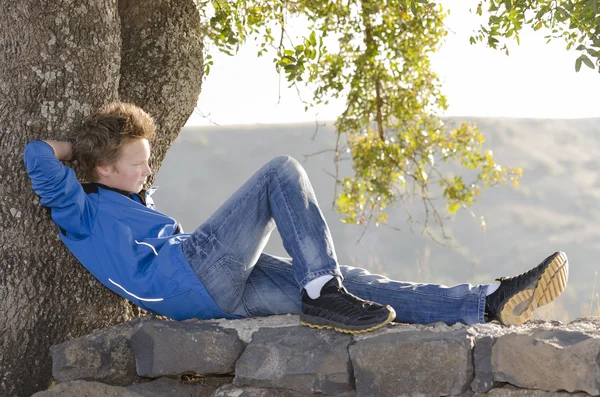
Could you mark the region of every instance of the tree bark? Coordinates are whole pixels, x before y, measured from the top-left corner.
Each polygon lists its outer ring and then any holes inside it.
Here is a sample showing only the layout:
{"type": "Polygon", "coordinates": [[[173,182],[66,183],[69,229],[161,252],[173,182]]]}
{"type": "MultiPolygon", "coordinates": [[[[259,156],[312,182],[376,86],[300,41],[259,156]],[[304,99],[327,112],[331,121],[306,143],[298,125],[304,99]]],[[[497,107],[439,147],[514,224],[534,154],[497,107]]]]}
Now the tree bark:
{"type": "Polygon", "coordinates": [[[119,14],[121,19],[122,47],[121,78],[119,88],[120,100],[139,105],[155,118],[158,132],[156,141],[152,145],[151,167],[156,173],[168,149],[195,108],[197,103],[203,77],[202,34],[199,14],[192,0],[155,0],[151,2],[135,0],[119,0],[119,14]]]}
{"type": "MultiPolygon", "coordinates": [[[[154,146],[156,169],[176,135],[191,113],[190,98],[195,95],[194,105],[199,93],[202,61],[199,35],[178,35],[179,43],[165,37],[166,46],[152,43],[160,37],[150,33],[137,49],[134,39],[136,27],[124,21],[123,56],[121,50],[121,30],[117,0],[60,1],[26,0],[14,1],[0,0],[0,157],[0,395],[25,397],[48,387],[51,379],[49,346],[131,318],[137,314],[130,304],[99,284],[68,252],[58,238],[58,231],[32,190],[23,165],[22,151],[29,140],[70,136],[74,127],[89,113],[103,104],[119,99],[119,91],[126,93],[121,99],[138,104],[154,116],[159,126],[158,138],[154,146]],[[191,85],[183,79],[190,78],[192,65],[196,65],[198,74],[191,85]],[[154,75],[145,68],[153,62],[154,75]],[[140,69],[147,73],[138,72],[134,64],[136,57],[140,69]],[[187,72],[180,75],[179,67],[187,72]],[[122,71],[124,76],[119,87],[122,71]]],[[[157,11],[151,33],[183,31],[186,23],[194,26],[187,31],[200,32],[198,14],[192,15],[193,0],[140,2],[145,9],[157,11]],[[186,18],[182,17],[176,7],[184,7],[186,18]]]]}

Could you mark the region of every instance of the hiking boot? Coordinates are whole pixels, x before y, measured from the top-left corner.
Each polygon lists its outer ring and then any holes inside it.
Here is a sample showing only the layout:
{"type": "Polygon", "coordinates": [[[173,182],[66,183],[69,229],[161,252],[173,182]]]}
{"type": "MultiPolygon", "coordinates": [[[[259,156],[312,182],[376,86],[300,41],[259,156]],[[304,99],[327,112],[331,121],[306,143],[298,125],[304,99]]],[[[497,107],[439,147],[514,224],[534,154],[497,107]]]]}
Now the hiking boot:
{"type": "Polygon", "coordinates": [[[304,289],[302,293],[302,308],[300,316],[301,323],[310,327],[334,329],[340,332],[349,333],[364,333],[382,327],[395,319],[395,310],[391,307],[368,301],[363,300],[349,293],[342,284],[338,277],[334,277],[323,286],[320,297],[313,300],[308,295],[304,289]]]}
{"type": "Polygon", "coordinates": [[[496,320],[505,325],[517,325],[522,324],[531,318],[535,309],[554,301],[565,289],[568,278],[568,260],[565,252],[556,252],[547,258],[538,266],[524,273],[514,277],[497,279],[500,283],[498,290],[486,297],[486,317],[488,321],[496,320]]]}

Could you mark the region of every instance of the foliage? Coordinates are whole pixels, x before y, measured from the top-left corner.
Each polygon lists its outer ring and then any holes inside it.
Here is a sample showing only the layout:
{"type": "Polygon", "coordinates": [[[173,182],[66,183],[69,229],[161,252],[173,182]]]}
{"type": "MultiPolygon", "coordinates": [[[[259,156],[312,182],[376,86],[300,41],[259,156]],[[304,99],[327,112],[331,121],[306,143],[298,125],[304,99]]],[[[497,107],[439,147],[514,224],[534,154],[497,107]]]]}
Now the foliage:
{"type": "Polygon", "coordinates": [[[508,55],[508,49],[505,39],[515,39],[518,44],[520,42],[519,33],[526,24],[536,31],[545,28],[551,32],[546,37],[549,43],[552,39],[560,39],[565,40],[567,51],[575,45],[580,54],[575,63],[575,68],[578,73],[583,63],[590,68],[600,70],[600,15],[598,11],[598,0],[581,0],[577,1],[569,0],[538,0],[534,1],[498,0],[489,0],[478,4],[476,11],[477,15],[482,15],[484,5],[487,5],[487,10],[489,14],[487,25],[480,28],[479,32],[470,38],[471,43],[486,41],[489,47],[505,50],[508,55]]]}
{"type": "MultiPolygon", "coordinates": [[[[338,143],[335,152],[336,165],[350,155],[355,175],[340,178],[338,169],[336,181],[340,189],[337,193],[336,206],[344,222],[367,225],[374,221],[378,225],[387,223],[386,208],[401,200],[406,204],[415,197],[422,200],[426,212],[425,226],[431,215],[441,226],[443,217],[434,204],[434,194],[440,192],[449,213],[469,207],[485,188],[509,181],[517,186],[523,171],[499,165],[490,150],[483,149],[484,138],[474,125],[447,126],[436,116],[448,107],[438,79],[431,69],[429,55],[437,50],[446,33],[443,21],[446,14],[441,5],[419,0],[299,0],[282,2],[270,0],[198,0],[198,6],[206,22],[207,40],[225,53],[233,55],[249,37],[259,41],[259,57],[273,50],[276,70],[285,75],[290,86],[304,84],[312,89],[313,96],[306,106],[328,103],[328,98],[346,98],[346,108],[336,121],[338,143]],[[305,34],[299,39],[290,36],[289,18],[307,23],[305,34]],[[447,163],[458,164],[463,170],[459,175],[449,174],[447,163]]],[[[489,26],[485,26],[472,38],[472,42],[487,40],[488,45],[498,49],[501,37],[516,37],[524,24],[550,27],[554,35],[566,39],[569,46],[580,43],[578,48],[598,60],[597,43],[598,21],[595,0],[577,2],[489,0],[478,4],[478,14],[486,4],[490,13],[489,26]]],[[[590,59],[583,54],[576,62],[590,65],[590,59]]]]}

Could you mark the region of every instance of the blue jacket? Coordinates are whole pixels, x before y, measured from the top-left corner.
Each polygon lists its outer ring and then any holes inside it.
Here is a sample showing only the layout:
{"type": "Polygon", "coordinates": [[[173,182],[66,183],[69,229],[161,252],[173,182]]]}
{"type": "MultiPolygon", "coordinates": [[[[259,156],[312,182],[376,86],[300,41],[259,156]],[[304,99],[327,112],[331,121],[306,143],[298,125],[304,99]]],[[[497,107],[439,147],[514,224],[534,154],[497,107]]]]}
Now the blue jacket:
{"type": "Polygon", "coordinates": [[[151,191],[138,194],[130,194],[99,184],[81,184],[72,169],[63,165],[55,156],[52,147],[43,141],[33,140],[24,149],[25,165],[34,190],[40,197],[40,204],[51,209],[52,218],[59,228],[61,239],[75,257],[104,285],[114,292],[148,311],[178,320],[193,318],[234,318],[222,311],[215,303],[195,274],[183,255],[181,245],[190,235],[181,233],[181,228],[176,220],[156,210],[150,198],[151,191]]]}

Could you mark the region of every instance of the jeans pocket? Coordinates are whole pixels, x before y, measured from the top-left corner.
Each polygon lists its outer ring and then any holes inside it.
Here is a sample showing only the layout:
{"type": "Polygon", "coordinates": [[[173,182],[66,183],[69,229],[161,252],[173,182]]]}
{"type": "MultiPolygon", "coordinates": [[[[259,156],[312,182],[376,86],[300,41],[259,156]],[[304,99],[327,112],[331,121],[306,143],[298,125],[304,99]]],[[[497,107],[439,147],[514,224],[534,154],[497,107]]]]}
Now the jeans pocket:
{"type": "Polygon", "coordinates": [[[198,274],[198,278],[202,283],[217,305],[226,313],[230,314],[234,308],[238,305],[242,297],[243,292],[248,273],[244,264],[241,260],[227,253],[201,274],[198,274]]]}

